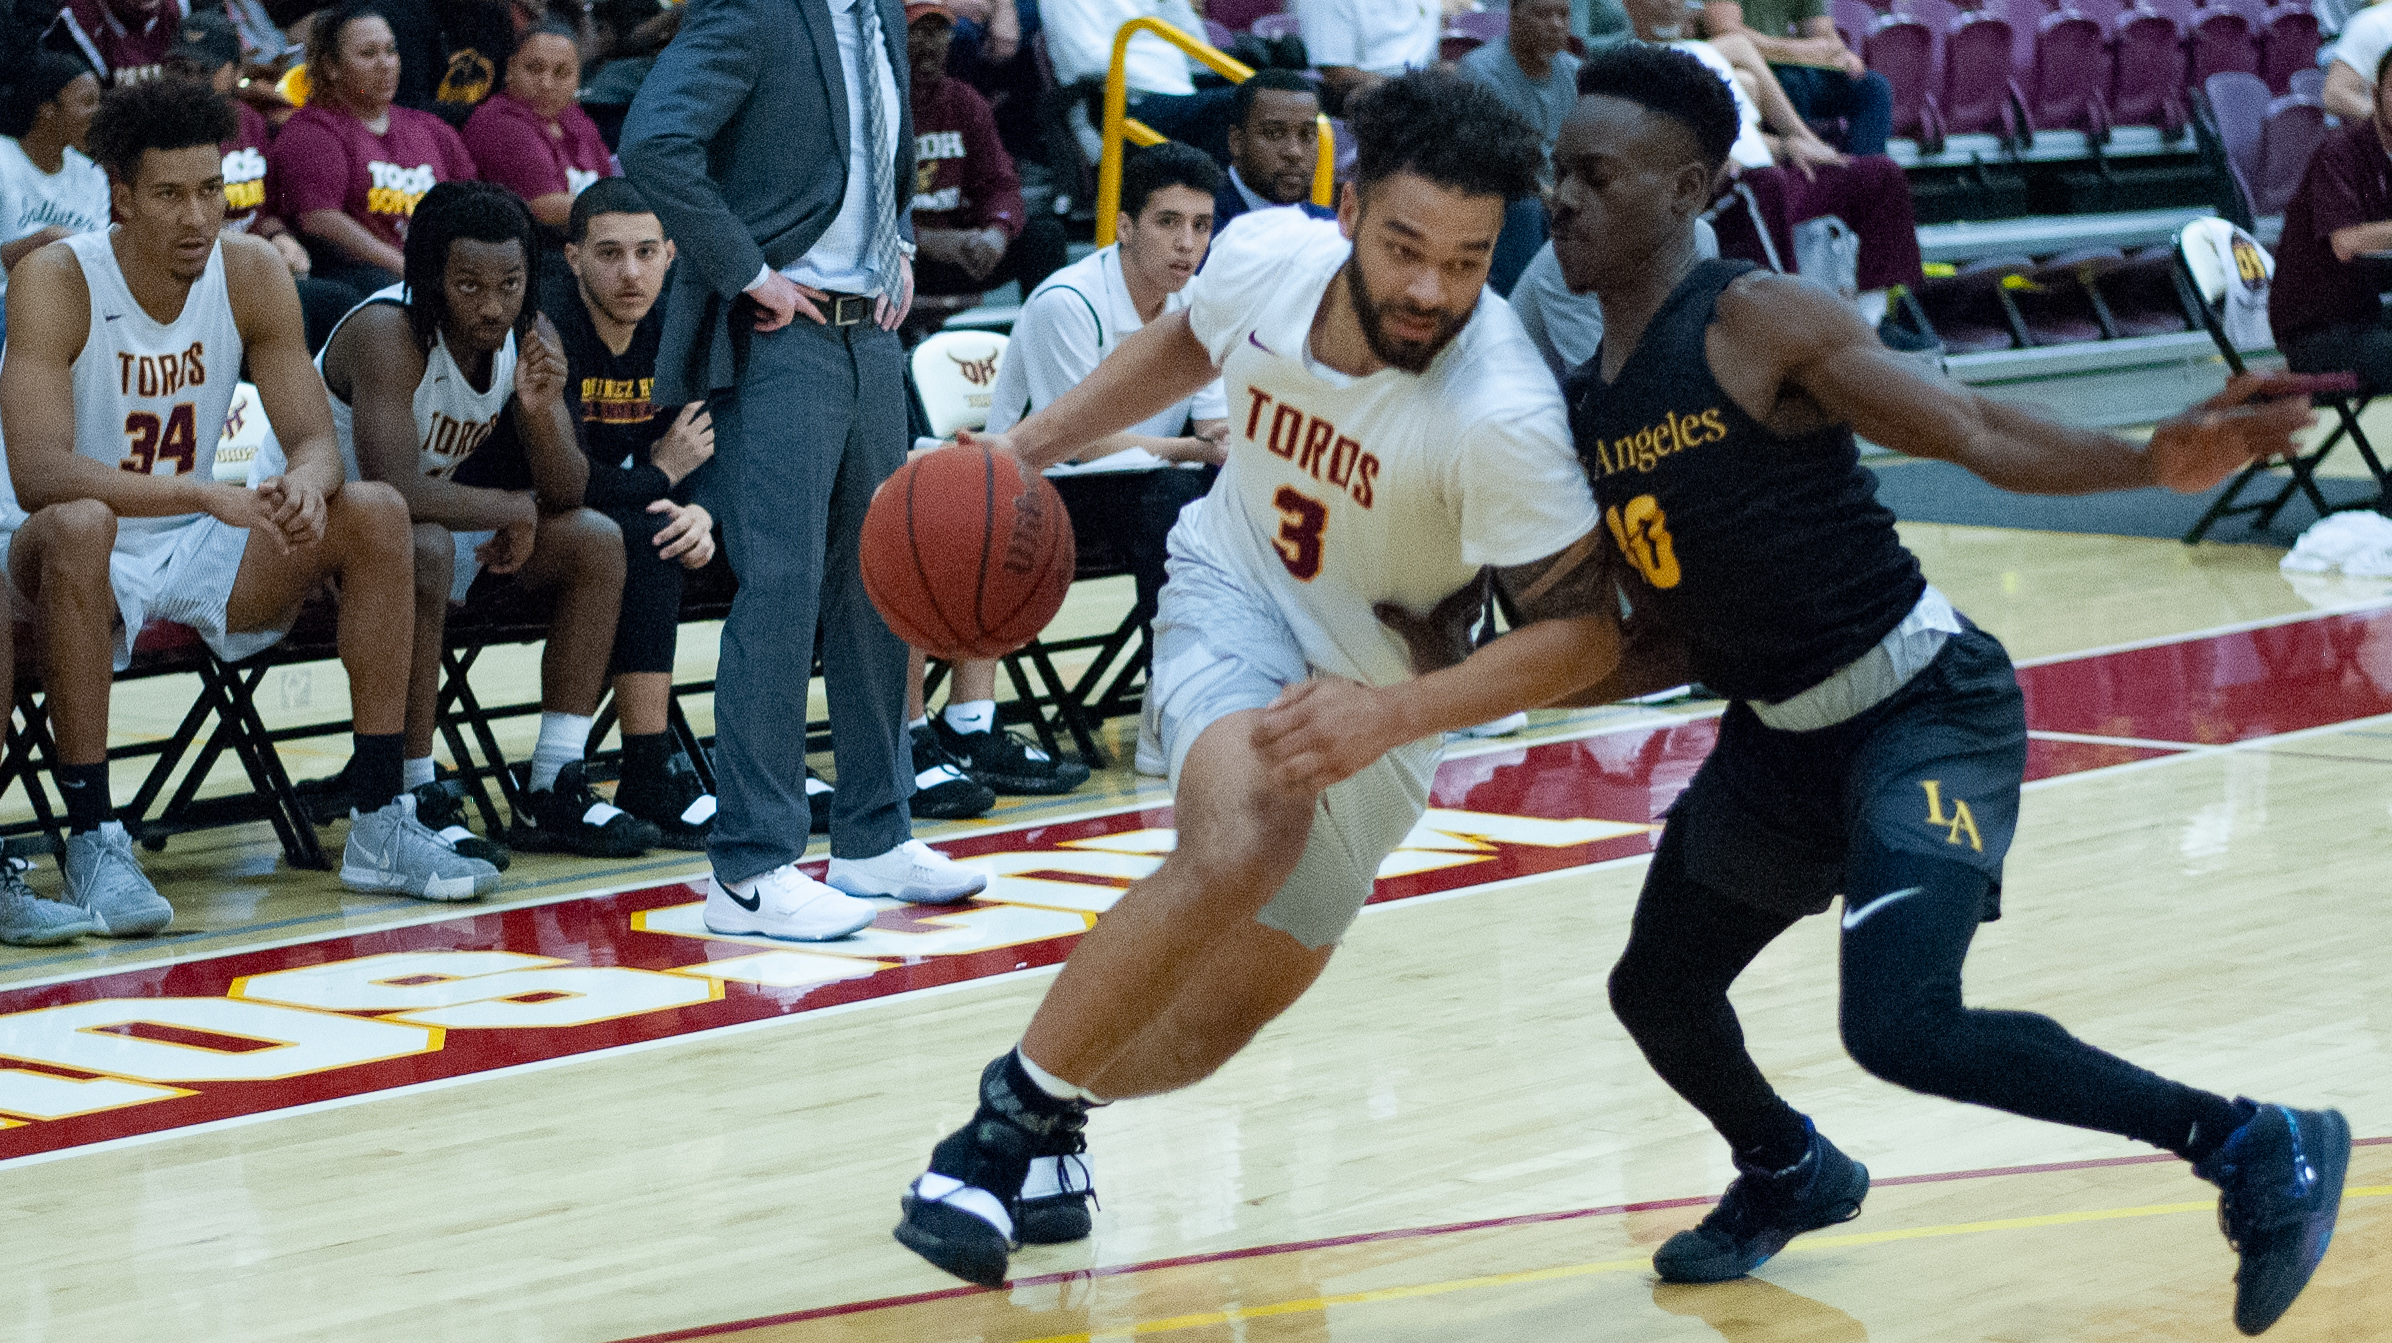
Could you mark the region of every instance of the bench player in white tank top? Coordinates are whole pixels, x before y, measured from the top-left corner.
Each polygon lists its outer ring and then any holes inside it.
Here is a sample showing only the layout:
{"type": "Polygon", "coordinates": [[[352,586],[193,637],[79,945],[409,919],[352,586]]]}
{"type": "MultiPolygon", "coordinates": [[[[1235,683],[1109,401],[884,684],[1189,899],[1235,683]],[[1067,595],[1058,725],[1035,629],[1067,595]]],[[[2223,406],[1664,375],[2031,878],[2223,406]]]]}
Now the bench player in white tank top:
{"type": "Polygon", "coordinates": [[[377,639],[412,611],[403,502],[386,488],[342,489],[329,409],[306,354],[301,312],[287,266],[262,240],[219,235],[224,207],[218,142],[233,130],[230,106],[206,88],[166,80],[113,91],[92,126],[91,145],[109,172],[119,228],[55,243],[20,262],[11,283],[12,331],[0,368],[0,430],[18,509],[5,520],[5,558],[20,607],[39,613],[40,653],[69,811],[65,893],[107,935],[156,933],[173,912],[140,872],[123,825],[109,819],[105,756],[112,669],[123,669],[144,623],[159,618],[192,627],[224,658],[248,656],[281,638],[308,592],[336,576],[344,598],[339,644],[352,689],[358,757],[377,763],[378,794],[353,821],[342,869],[344,885],[444,899],[466,898],[496,885],[495,868],[458,856],[414,820],[413,799],[400,796],[398,734],[404,712],[404,670],[377,639]],[[244,355],[292,464],[253,489],[213,481],[213,456],[244,355]]]}
{"type": "MultiPolygon", "coordinates": [[[[386,482],[406,500],[414,528],[417,594],[406,731],[406,771],[410,785],[430,785],[439,659],[450,604],[462,600],[483,568],[504,575],[554,604],[542,667],[543,716],[526,795],[516,810],[512,840],[517,846],[598,857],[632,857],[661,841],[657,827],[598,800],[584,781],[579,762],[608,673],[625,565],[620,531],[606,515],[583,505],[589,466],[564,403],[565,360],[560,339],[530,300],[532,220],[518,198],[488,183],[438,184],[415,208],[405,249],[407,283],[376,294],[340,320],[318,360],[349,479],[386,482]],[[459,469],[487,484],[461,483],[459,469]]],[[[505,862],[506,850],[461,830],[462,810],[442,816],[463,849],[505,862]]]]}
{"type": "Polygon", "coordinates": [[[1181,514],[1158,614],[1152,684],[1175,788],[1178,846],[1155,875],[1135,884],[1079,943],[1017,1048],[988,1065],[973,1121],[940,1143],[905,1200],[897,1238],[952,1274],[994,1286],[1004,1278],[1010,1241],[1066,1241],[1088,1233],[1083,1128],[1091,1104],[1177,1089],[1206,1077],[1308,988],[1367,897],[1379,866],[1421,816],[1441,734],[1549,702],[1603,676],[1618,659],[1617,605],[1557,387],[1505,304],[1482,290],[1507,202],[1537,189],[1538,136],[1491,93],[1452,73],[1421,71],[1378,85],[1351,114],[1361,156],[1336,225],[1273,209],[1235,220],[1190,288],[1191,303],[1131,336],[1076,389],[989,444],[1040,468],[1223,376],[1230,409],[1229,461],[1213,492],[1181,514]],[[1509,595],[1517,628],[1453,669],[1413,678],[1406,645],[1380,614],[1423,636],[1475,613],[1485,566],[1509,595]]]}

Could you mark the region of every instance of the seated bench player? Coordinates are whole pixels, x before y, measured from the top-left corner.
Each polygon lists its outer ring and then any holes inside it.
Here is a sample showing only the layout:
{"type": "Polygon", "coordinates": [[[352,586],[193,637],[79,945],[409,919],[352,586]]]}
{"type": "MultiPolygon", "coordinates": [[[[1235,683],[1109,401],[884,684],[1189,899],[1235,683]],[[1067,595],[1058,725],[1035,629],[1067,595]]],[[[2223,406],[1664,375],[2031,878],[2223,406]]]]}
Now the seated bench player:
{"type": "MultiPolygon", "coordinates": [[[[1185,308],[1184,290],[1207,255],[1222,169],[1193,146],[1173,142],[1138,150],[1124,166],[1116,243],[1054,273],[1026,299],[993,382],[987,432],[1000,434],[1081,384],[1122,341],[1166,313],[1185,308]]],[[[1069,465],[1049,469],[1079,525],[1107,528],[1135,566],[1139,609],[1150,611],[1163,582],[1164,539],[1182,507],[1205,493],[1224,454],[1228,410],[1217,380],[1137,425],[1083,448],[1069,465]],[[1134,493],[1109,491],[1102,502],[1090,497],[1097,473],[1116,481],[1124,471],[1138,476],[1134,493]]],[[[1066,793],[1088,778],[1086,765],[1058,760],[996,729],[995,662],[958,664],[945,713],[929,721],[916,705],[917,769],[933,766],[920,744],[926,732],[970,776],[998,793],[1066,793]]]]}
{"type": "Polygon", "coordinates": [[[571,282],[543,294],[542,308],[558,331],[567,362],[565,397],[589,461],[585,503],[610,517],[623,534],[625,582],[610,664],[622,735],[622,766],[614,804],[657,827],[667,848],[704,850],[716,803],[668,736],[668,717],[684,572],[702,567],[716,554],[712,517],[703,507],[687,501],[689,476],[713,456],[715,436],[703,402],[661,409],[650,402],[664,313],[660,297],[676,252],[659,220],[627,178],[613,177],[586,187],[569,210],[564,258],[571,282]]]}
{"type": "MultiPolygon", "coordinates": [[[[352,693],[356,797],[340,878],[347,888],[462,900],[496,888],[496,867],[457,852],[418,820],[415,799],[402,790],[400,735],[407,680],[385,637],[413,612],[404,501],[386,485],[343,485],[330,410],[306,351],[301,313],[288,267],[266,241],[220,233],[225,209],[219,141],[232,133],[233,109],[205,84],[166,79],[121,87],[104,100],[89,134],[121,225],[42,247],[17,266],[9,297],[14,320],[0,371],[0,423],[17,510],[1,539],[18,609],[34,617],[70,832],[63,863],[66,900],[90,930],[114,937],[156,934],[174,913],[141,871],[124,826],[110,817],[106,754],[112,672],[129,665],[133,641],[151,618],[188,625],[224,658],[252,655],[283,637],[304,597],[329,576],[345,594],[337,641],[352,693]],[[245,358],[289,460],[252,489],[214,481],[213,456],[245,358]]],[[[0,939],[44,942],[68,925],[53,909],[27,903],[10,875],[0,896],[0,939]]]]}
{"type": "MultiPolygon", "coordinates": [[[[510,841],[518,847],[599,857],[633,856],[661,842],[656,828],[594,797],[580,764],[606,674],[625,577],[620,529],[583,503],[589,473],[564,401],[566,362],[555,330],[530,299],[533,222],[523,202],[502,188],[477,181],[434,186],[413,214],[404,249],[405,281],[371,296],[341,320],[318,358],[348,479],[389,482],[405,498],[413,524],[416,604],[406,719],[406,783],[412,789],[436,782],[431,754],[442,645],[450,605],[463,602],[485,569],[554,604],[542,665],[542,712],[525,810],[516,815],[510,841]]],[[[504,862],[505,848],[462,830],[460,813],[437,818],[463,850],[504,862]]]]}

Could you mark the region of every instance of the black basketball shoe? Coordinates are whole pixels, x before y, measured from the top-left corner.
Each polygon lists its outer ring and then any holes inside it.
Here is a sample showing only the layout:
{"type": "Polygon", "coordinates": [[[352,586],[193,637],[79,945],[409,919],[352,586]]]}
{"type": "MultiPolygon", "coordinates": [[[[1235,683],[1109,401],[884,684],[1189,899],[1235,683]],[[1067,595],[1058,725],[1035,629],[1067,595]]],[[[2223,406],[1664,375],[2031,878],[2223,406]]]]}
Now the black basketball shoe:
{"type": "Polygon", "coordinates": [[[2219,1217],[2222,1232],[2240,1257],[2236,1280],[2235,1324],[2244,1335],[2260,1335],[2287,1311],[2307,1283],[2330,1244],[2343,1191],[2351,1139],[2348,1123],[2337,1110],[2313,1111],[2265,1104],[2214,1152],[2194,1167],[2196,1174],[2220,1186],[2219,1217]]]}
{"type": "MultiPolygon", "coordinates": [[[[473,833],[467,826],[462,787],[453,779],[441,779],[411,790],[416,802],[416,818],[460,856],[486,860],[503,873],[511,863],[511,852],[502,842],[473,833]]],[[[361,811],[371,809],[362,801],[357,804],[361,811]]]]}
{"type": "Polygon", "coordinates": [[[598,798],[587,784],[582,761],[565,764],[550,789],[527,792],[524,808],[517,813],[511,838],[516,847],[539,852],[559,852],[599,858],[634,858],[662,842],[656,826],[598,798]]]}
{"type": "Polygon", "coordinates": [[[959,732],[947,724],[943,716],[933,716],[931,726],[941,747],[963,772],[997,794],[1050,795],[1069,793],[1089,779],[1090,767],[1080,762],[1057,759],[1012,733],[990,730],[968,733],[959,732]]]}
{"type": "Polygon", "coordinates": [[[658,829],[660,847],[689,851],[702,851],[706,848],[717,806],[715,796],[705,791],[687,754],[677,752],[668,759],[661,773],[626,773],[618,783],[613,804],[658,829]]]}
{"type": "Polygon", "coordinates": [[[948,754],[935,730],[928,725],[910,731],[912,759],[916,775],[916,789],[909,804],[912,817],[919,819],[971,819],[985,814],[995,805],[995,792],[965,774],[948,754]]]}
{"type": "Polygon", "coordinates": [[[1737,1161],[1740,1173],[1716,1206],[1695,1228],[1674,1235],[1655,1252],[1653,1264],[1662,1281],[1676,1283],[1720,1282],[1743,1277],[1778,1253],[1795,1235],[1848,1221],[1857,1216],[1869,1186],[1868,1171],[1816,1132],[1806,1118],[1811,1143],[1800,1161],[1781,1171],[1765,1171],[1737,1161]]]}
{"type": "MultiPolygon", "coordinates": [[[[1018,1074],[1011,1051],[991,1062],[982,1073],[979,1108],[970,1121],[936,1145],[928,1169],[901,1198],[902,1215],[894,1237],[934,1265],[964,1280],[995,1288],[1004,1282],[1009,1256],[1017,1241],[1027,1241],[1021,1197],[1028,1174],[1041,1155],[1083,1151],[1087,1104],[1053,1099],[1018,1074]]],[[[1053,1239],[1074,1239],[1057,1233],[1070,1227],[1042,1210],[1038,1225],[1053,1239]]]]}

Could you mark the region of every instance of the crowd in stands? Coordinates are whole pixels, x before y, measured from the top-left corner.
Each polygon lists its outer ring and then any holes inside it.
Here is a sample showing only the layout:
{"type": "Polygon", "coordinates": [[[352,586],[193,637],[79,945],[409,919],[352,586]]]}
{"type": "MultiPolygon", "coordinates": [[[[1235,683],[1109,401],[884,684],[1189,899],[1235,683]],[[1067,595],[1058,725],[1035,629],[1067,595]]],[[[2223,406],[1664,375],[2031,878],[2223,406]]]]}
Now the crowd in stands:
{"type": "MultiPolygon", "coordinates": [[[[43,245],[109,227],[110,177],[86,152],[107,89],[177,79],[211,86],[234,110],[221,150],[226,232],[265,240],[294,280],[351,479],[388,482],[407,507],[418,599],[403,735],[403,781],[418,814],[458,852],[501,869],[509,843],[599,856],[704,846],[713,804],[666,733],[684,579],[715,560],[713,520],[691,493],[714,448],[706,406],[650,403],[675,243],[622,172],[613,148],[644,76],[681,26],[680,8],[650,0],[176,0],[15,0],[0,83],[0,262],[11,270],[43,245]],[[552,613],[528,797],[509,836],[475,837],[431,759],[441,640],[449,612],[505,586],[537,595],[552,613]],[[623,732],[622,781],[610,805],[592,793],[581,763],[597,704],[611,685],[623,732]]],[[[1179,305],[1216,232],[1244,213],[1291,206],[1318,217],[1319,122],[1386,77],[1449,58],[1512,106],[1553,152],[1588,46],[1630,40],[1674,46],[1711,66],[1732,91],[1742,125],[1705,247],[1793,268],[1802,226],[1831,215],[1851,238],[1837,282],[1871,322],[1922,273],[1908,186],[1886,151],[1892,92],[1842,37],[1822,0],[1519,0],[1470,50],[1454,52],[1439,0],[1293,0],[1288,11],[1209,21],[1186,0],[916,0],[903,6],[918,171],[909,198],[918,251],[915,338],[1009,284],[1024,296],[992,389],[989,428],[999,431],[1075,386],[1130,333],[1179,305]],[[1151,33],[1127,45],[1129,114],[1174,142],[1129,156],[1113,243],[1070,261],[1067,230],[1086,224],[1102,87],[1117,30],[1143,17],[1236,43],[1265,69],[1233,86],[1151,33]]],[[[1164,578],[1162,539],[1183,504],[1204,494],[1223,458],[1228,411],[1218,385],[1055,471],[1075,520],[1130,560],[1139,610],[1150,611],[1164,578]]],[[[930,713],[916,656],[910,708],[917,817],[975,817],[1001,792],[1065,793],[1088,777],[999,724],[993,662],[955,666],[942,712],[930,713]]],[[[1563,285],[1533,196],[1509,210],[1492,275],[1558,373],[1593,353],[1602,314],[1563,285]]],[[[2350,132],[2349,171],[2306,192],[2302,207],[2331,245],[2288,249],[2287,268],[2352,266],[2349,227],[2384,215],[2384,159],[2350,132]]],[[[2353,16],[2327,60],[2323,98],[2343,117],[2372,123],[2392,22],[2392,6],[2353,16]]],[[[2345,347],[2375,318],[2347,307],[2282,317],[2289,336],[2332,327],[2345,347]]],[[[356,761],[312,790],[330,812],[372,807],[356,761]]],[[[1917,340],[1895,319],[1880,326],[1891,343],[1917,340]]]]}

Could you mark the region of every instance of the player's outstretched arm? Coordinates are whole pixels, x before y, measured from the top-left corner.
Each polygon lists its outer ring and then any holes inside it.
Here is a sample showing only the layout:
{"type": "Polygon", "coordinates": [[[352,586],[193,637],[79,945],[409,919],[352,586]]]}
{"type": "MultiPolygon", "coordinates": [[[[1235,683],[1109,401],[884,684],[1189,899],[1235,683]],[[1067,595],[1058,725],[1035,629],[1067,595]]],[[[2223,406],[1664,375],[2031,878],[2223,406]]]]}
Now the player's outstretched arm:
{"type": "Polygon", "coordinates": [[[536,316],[532,331],[519,342],[520,354],[516,368],[516,392],[512,409],[541,511],[554,513],[582,506],[587,488],[590,462],[581,447],[563,395],[568,371],[560,337],[544,312],[536,316]]]}
{"type": "Polygon", "coordinates": [[[1142,422],[1194,394],[1219,375],[1208,351],[1190,329],[1185,310],[1168,313],[1128,337],[1079,384],[1002,435],[958,434],[958,440],[967,445],[983,443],[1013,452],[1033,469],[1041,470],[1074,458],[1089,446],[1142,422]]]}
{"type": "Polygon", "coordinates": [[[289,267],[272,244],[247,235],[225,234],[221,241],[228,279],[228,298],[242,340],[252,382],[284,453],[286,465],[282,475],[258,482],[280,530],[289,544],[308,544],[320,538],[328,517],[326,504],[343,483],[344,473],[325,389],[307,349],[303,315],[289,267]]]}
{"type": "Polygon", "coordinates": [[[247,488],[215,482],[190,471],[153,474],[157,466],[175,459],[175,447],[156,423],[117,428],[126,434],[126,469],[81,456],[76,451],[76,414],[72,367],[85,342],[90,322],[89,294],[79,262],[66,247],[51,247],[32,253],[13,270],[8,294],[9,336],[6,360],[0,362],[0,436],[5,436],[11,477],[21,506],[31,513],[54,504],[93,498],[123,517],[152,517],[207,512],[241,528],[266,524],[266,511],[247,488]],[[148,461],[137,456],[146,445],[148,461]]]}
{"type": "Polygon", "coordinates": [[[2190,493],[2209,488],[2251,461],[2292,451],[2292,435],[2313,420],[2305,396],[2291,396],[2292,381],[2256,377],[2236,379],[2224,392],[2156,428],[2149,448],[2106,433],[2069,428],[1926,373],[1910,360],[1887,349],[1847,306],[1815,285],[1787,277],[1755,274],[1729,285],[1719,301],[1710,360],[1724,388],[1754,417],[1773,425],[1810,419],[1848,424],[1863,437],[1910,455],[1958,463],[2000,488],[2031,494],[2080,494],[2159,485],[2190,493]]]}
{"type": "Polygon", "coordinates": [[[413,393],[426,368],[426,353],[418,346],[403,307],[377,303],[355,313],[342,324],[325,356],[326,379],[335,389],[347,385],[359,470],[364,479],[388,482],[406,499],[412,521],[437,523],[461,532],[536,525],[537,513],[529,497],[515,492],[462,485],[426,475],[421,466],[420,438],[413,411],[413,393]]]}
{"type": "MultiPolygon", "coordinates": [[[[1323,677],[1290,688],[1261,716],[1254,742],[1282,786],[1319,790],[1352,775],[1397,745],[1553,703],[1612,674],[1621,651],[1618,609],[1608,570],[1609,549],[1590,534],[1542,561],[1495,571],[1518,621],[1511,632],[1449,666],[1392,686],[1372,687],[1340,678],[1323,677]]],[[[1427,618],[1453,614],[1453,597],[1427,618]]]]}

